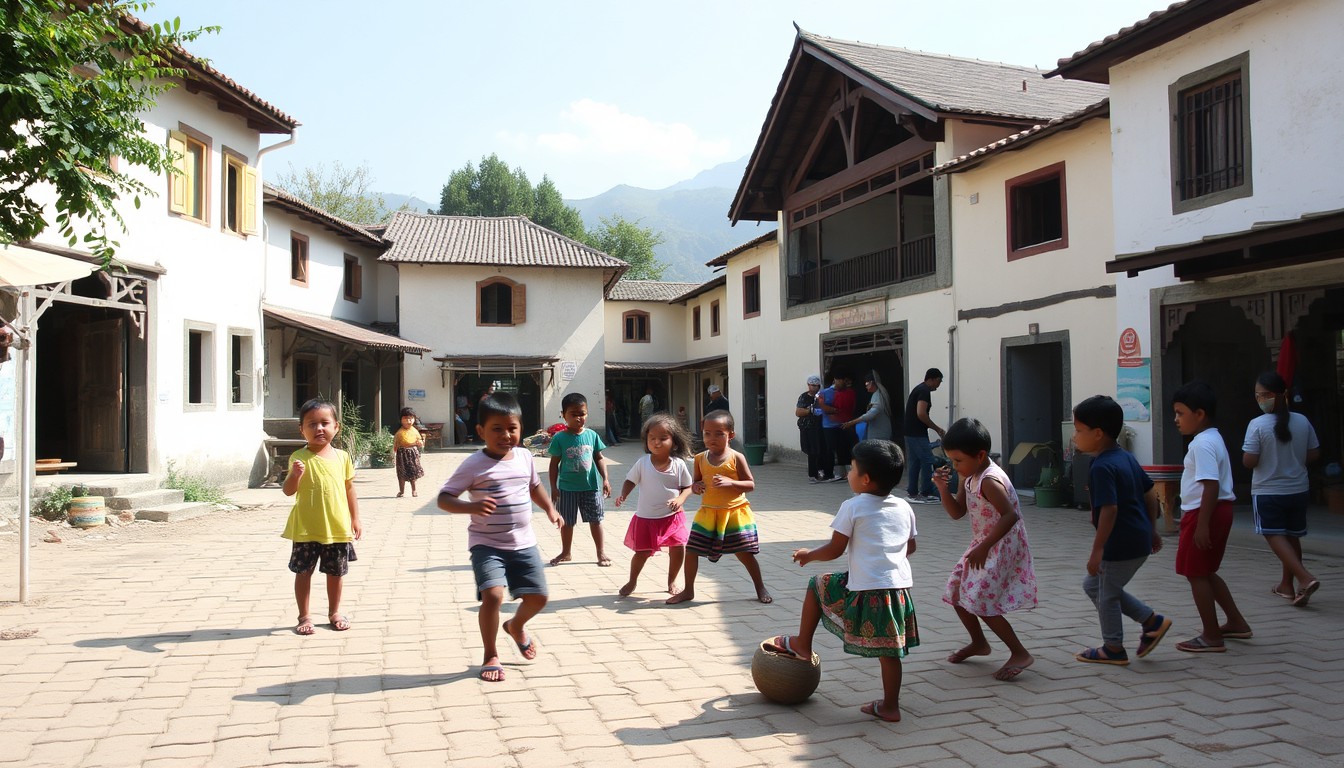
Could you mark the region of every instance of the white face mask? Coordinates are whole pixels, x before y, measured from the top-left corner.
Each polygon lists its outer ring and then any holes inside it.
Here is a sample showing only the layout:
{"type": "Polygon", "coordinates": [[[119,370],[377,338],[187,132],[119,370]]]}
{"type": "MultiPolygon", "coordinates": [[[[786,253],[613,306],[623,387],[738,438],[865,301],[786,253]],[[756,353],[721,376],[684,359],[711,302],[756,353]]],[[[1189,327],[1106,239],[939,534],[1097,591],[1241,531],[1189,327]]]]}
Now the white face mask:
{"type": "Polygon", "coordinates": [[[1272,414],[1275,410],[1277,398],[1269,400],[1257,400],[1257,404],[1264,414],[1272,414]]]}

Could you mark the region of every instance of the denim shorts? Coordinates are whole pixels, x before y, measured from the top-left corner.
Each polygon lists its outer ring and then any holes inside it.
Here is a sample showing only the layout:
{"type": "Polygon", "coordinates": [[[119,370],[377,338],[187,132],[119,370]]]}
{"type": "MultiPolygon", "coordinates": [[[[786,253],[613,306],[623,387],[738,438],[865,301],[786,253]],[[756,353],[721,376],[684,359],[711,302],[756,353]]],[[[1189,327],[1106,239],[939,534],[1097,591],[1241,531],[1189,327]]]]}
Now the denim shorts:
{"type": "Polygon", "coordinates": [[[574,527],[580,518],[586,523],[602,523],[604,518],[603,498],[601,490],[587,491],[569,491],[560,489],[555,503],[557,509],[566,527],[574,527]]]}
{"type": "Polygon", "coordinates": [[[295,542],[292,546],[289,568],[295,574],[311,573],[321,560],[320,572],[327,575],[344,576],[348,574],[348,562],[358,560],[352,543],[346,542],[325,544],[320,542],[295,542]]]}
{"type": "Polygon", "coordinates": [[[1309,501],[1309,492],[1303,492],[1298,494],[1278,495],[1252,495],[1252,502],[1256,533],[1263,535],[1283,535],[1301,538],[1307,534],[1306,512],[1309,501]]]}
{"type": "Polygon", "coordinates": [[[530,594],[548,595],[543,562],[537,546],[522,550],[503,550],[484,545],[476,545],[470,549],[471,561],[477,589],[478,601],[483,591],[494,587],[507,586],[513,599],[530,594]]]}

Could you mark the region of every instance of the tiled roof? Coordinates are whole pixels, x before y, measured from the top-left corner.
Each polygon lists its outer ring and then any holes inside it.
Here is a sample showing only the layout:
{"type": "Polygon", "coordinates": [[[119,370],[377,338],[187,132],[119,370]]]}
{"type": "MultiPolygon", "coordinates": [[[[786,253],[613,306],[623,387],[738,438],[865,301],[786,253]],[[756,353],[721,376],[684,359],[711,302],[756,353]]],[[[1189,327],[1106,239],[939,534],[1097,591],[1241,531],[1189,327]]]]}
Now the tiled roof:
{"type": "Polygon", "coordinates": [[[621,279],[613,286],[607,300],[618,301],[642,301],[669,302],[688,291],[699,286],[699,283],[668,282],[648,280],[637,280],[621,279]]]}
{"type": "Polygon", "coordinates": [[[734,248],[707,262],[706,266],[725,266],[731,257],[745,252],[765,243],[773,241],[777,239],[777,229],[772,230],[734,248]]]}
{"type": "Polygon", "coordinates": [[[686,301],[709,292],[715,289],[726,285],[726,275],[719,275],[672,299],[669,303],[677,303],[686,301]]]}
{"type": "Polygon", "coordinates": [[[264,304],[263,309],[264,314],[288,326],[300,327],[322,336],[335,339],[350,345],[372,348],[397,350],[408,353],[421,354],[431,350],[427,347],[399,337],[381,333],[365,326],[342,320],[280,307],[264,304]]]}
{"type": "Polygon", "coordinates": [[[364,227],[333,215],[282,189],[263,183],[263,199],[267,203],[311,221],[314,221],[343,236],[357,243],[380,249],[385,243],[377,236],[364,227]]]}
{"type": "Polygon", "coordinates": [[[826,37],[799,30],[800,40],[871,76],[885,86],[939,113],[979,115],[1021,119],[1049,120],[1079,110],[1107,96],[1107,86],[1092,83],[1042,79],[1043,72],[1036,68],[964,58],[826,37]]]}
{"type": "Polygon", "coordinates": [[[932,168],[931,172],[935,174],[968,170],[988,157],[1000,152],[1015,150],[1054,133],[1073,128],[1091,119],[1109,115],[1109,99],[1103,100],[1078,111],[1011,135],[983,147],[978,148],[932,168]]]}
{"type": "Polygon", "coordinates": [[[444,216],[397,211],[383,235],[393,245],[379,259],[391,262],[523,266],[536,266],[625,269],[625,262],[536,224],[523,216],[490,217],[444,216]]]}

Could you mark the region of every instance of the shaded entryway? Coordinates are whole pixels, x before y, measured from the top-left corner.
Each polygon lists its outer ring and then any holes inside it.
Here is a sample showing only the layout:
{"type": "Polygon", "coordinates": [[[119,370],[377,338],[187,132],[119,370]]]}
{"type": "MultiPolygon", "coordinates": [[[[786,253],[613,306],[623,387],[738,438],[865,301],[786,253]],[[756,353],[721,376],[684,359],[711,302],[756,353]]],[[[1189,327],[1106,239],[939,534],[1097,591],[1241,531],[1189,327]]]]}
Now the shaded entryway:
{"type": "Polygon", "coordinates": [[[1067,376],[1069,351],[1067,331],[1006,339],[1002,343],[1003,376],[1002,421],[1004,432],[1000,450],[1006,461],[1019,444],[1026,443],[1049,444],[1049,451],[1039,451],[1008,467],[1011,479],[1019,490],[1037,485],[1043,467],[1050,465],[1061,466],[1063,446],[1062,421],[1071,420],[1070,396],[1067,376]]]}

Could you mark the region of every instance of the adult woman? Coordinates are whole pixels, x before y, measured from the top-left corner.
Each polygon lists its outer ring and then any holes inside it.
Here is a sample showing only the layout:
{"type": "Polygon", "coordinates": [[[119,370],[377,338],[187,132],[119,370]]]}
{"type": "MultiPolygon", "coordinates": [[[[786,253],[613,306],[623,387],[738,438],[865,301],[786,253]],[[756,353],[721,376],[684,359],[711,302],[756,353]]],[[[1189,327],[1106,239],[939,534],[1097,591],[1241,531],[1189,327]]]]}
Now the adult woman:
{"type": "Polygon", "coordinates": [[[1306,416],[1289,411],[1286,384],[1280,375],[1270,370],[1259,377],[1254,390],[1255,400],[1264,414],[1249,423],[1243,446],[1243,465],[1252,470],[1252,499],[1256,532],[1262,534],[1282,565],[1281,582],[1271,590],[1275,595],[1292,601],[1293,606],[1304,606],[1320,584],[1303,565],[1300,538],[1307,533],[1306,516],[1309,485],[1306,463],[1314,461],[1319,457],[1319,440],[1306,416]]]}
{"type": "Polygon", "coordinates": [[[825,450],[820,419],[816,412],[816,404],[821,385],[821,378],[815,374],[806,379],[807,390],[798,397],[795,410],[800,436],[800,448],[807,457],[807,468],[809,481],[813,483],[820,482],[821,462],[822,451],[825,450]]]}
{"type": "Polygon", "coordinates": [[[867,410],[842,426],[846,428],[857,428],[859,424],[865,425],[865,432],[858,439],[871,439],[892,440],[892,433],[889,397],[876,371],[869,371],[864,378],[865,386],[870,395],[867,410]]]}

